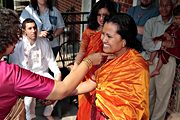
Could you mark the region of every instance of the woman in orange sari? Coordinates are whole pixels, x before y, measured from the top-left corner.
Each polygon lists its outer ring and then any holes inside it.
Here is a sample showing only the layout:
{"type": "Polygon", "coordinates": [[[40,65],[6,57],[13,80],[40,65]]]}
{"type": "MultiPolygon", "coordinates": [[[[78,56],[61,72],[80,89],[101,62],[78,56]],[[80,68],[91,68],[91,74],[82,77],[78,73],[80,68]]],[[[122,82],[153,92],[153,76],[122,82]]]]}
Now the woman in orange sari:
{"type": "MultiPolygon", "coordinates": [[[[107,17],[111,15],[116,13],[115,4],[110,0],[100,0],[94,5],[91,11],[88,19],[88,23],[87,27],[83,33],[82,38],[80,49],[75,61],[75,63],[73,69],[75,69],[78,64],[87,56],[92,53],[99,52],[103,51],[102,50],[101,32],[105,17],[107,17]]],[[[77,120],[89,120],[87,119],[90,115],[91,105],[91,96],[92,92],[90,93],[83,94],[78,96],[78,107],[79,105],[77,116],[77,120]],[[86,112],[83,111],[87,110],[86,111],[86,112]]],[[[93,66],[86,76],[85,75],[85,79],[82,82],[89,79],[93,79],[91,78],[94,74],[94,73],[98,67],[99,66],[93,66]]]]}
{"type": "MultiPolygon", "coordinates": [[[[114,54],[115,58],[108,57],[105,63],[96,71],[95,76],[95,81],[90,80],[84,82],[79,85],[73,93],[76,94],[80,94],[88,92],[94,89],[97,89],[93,95],[93,105],[91,111],[91,117],[86,120],[104,120],[108,119],[113,120],[149,120],[149,77],[148,64],[139,53],[138,51],[141,47],[136,38],[137,32],[137,28],[133,18],[128,15],[124,13],[120,13],[119,15],[116,15],[111,18],[105,23],[103,28],[101,37],[103,44],[103,52],[108,53],[114,54]]],[[[85,109],[82,113],[86,113],[85,109]]]]}

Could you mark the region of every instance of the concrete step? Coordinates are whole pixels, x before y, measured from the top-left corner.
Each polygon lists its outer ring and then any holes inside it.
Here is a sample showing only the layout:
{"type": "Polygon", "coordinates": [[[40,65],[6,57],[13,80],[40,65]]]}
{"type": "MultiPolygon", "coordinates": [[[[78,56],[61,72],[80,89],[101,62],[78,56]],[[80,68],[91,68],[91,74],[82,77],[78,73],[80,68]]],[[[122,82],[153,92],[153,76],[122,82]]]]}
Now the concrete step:
{"type": "MultiPolygon", "coordinates": [[[[54,119],[55,120],[76,120],[77,107],[78,106],[73,103],[69,101],[69,98],[67,98],[63,100],[57,102],[55,108],[54,106],[54,110],[52,114],[52,115],[54,119]]],[[[39,103],[37,101],[36,108],[36,119],[34,120],[48,120],[47,118],[43,116],[43,113],[45,106],[43,106],[39,103]]]]}

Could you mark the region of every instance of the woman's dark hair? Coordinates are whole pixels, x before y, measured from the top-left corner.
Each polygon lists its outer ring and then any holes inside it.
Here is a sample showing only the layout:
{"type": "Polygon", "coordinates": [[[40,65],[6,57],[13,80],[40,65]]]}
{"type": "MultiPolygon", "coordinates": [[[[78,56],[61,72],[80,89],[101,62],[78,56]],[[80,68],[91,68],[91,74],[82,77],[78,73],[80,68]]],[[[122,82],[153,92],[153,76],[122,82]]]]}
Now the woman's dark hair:
{"type": "Polygon", "coordinates": [[[180,5],[177,5],[173,10],[173,16],[180,16],[180,5]]]}
{"type": "MultiPolygon", "coordinates": [[[[96,3],[95,4],[92,8],[90,14],[88,18],[88,27],[93,30],[96,30],[99,26],[98,21],[97,23],[97,18],[99,10],[102,8],[107,8],[108,12],[109,10],[110,15],[111,16],[115,14],[116,14],[116,9],[115,2],[114,2],[111,0],[100,0],[96,3]]],[[[110,17],[108,16],[107,15],[105,19],[107,19],[107,17],[110,17]]]]}
{"type": "Polygon", "coordinates": [[[142,47],[141,43],[137,40],[136,35],[137,37],[137,27],[135,22],[133,18],[127,14],[125,13],[119,13],[119,14],[112,17],[108,20],[105,22],[110,23],[116,24],[118,28],[117,32],[120,36],[121,35],[122,38],[126,40],[126,47],[131,48],[133,48],[137,50],[138,51],[140,51],[142,47]]]}
{"type": "Polygon", "coordinates": [[[34,20],[30,18],[28,18],[24,20],[22,24],[22,29],[25,29],[26,28],[26,24],[29,23],[34,23],[37,29],[37,26],[34,20]]]}
{"type": "Polygon", "coordinates": [[[1,53],[5,52],[5,51],[9,44],[10,45],[11,45],[18,42],[22,32],[21,31],[19,18],[17,13],[12,10],[5,8],[1,8],[0,11],[0,51],[1,53]]]}
{"type": "MultiPolygon", "coordinates": [[[[34,9],[35,10],[36,10],[38,14],[40,14],[37,0],[31,0],[30,2],[32,6],[34,9]]],[[[47,6],[47,8],[50,8],[48,9],[52,11],[53,10],[52,1],[51,0],[47,0],[46,4],[47,6]]]]}

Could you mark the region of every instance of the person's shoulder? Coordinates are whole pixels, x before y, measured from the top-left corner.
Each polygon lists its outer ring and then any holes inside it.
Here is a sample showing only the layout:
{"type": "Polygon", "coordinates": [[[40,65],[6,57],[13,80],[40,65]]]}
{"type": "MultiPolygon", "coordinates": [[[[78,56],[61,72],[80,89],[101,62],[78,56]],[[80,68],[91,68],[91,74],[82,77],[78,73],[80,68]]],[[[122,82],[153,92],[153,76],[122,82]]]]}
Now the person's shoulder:
{"type": "Polygon", "coordinates": [[[135,10],[137,6],[131,6],[133,7],[129,7],[127,11],[128,14],[132,14],[134,10],[135,10]]]}
{"type": "Polygon", "coordinates": [[[146,23],[150,23],[159,21],[160,17],[160,15],[153,17],[149,19],[148,19],[146,23]]]}
{"type": "Polygon", "coordinates": [[[54,12],[60,12],[54,5],[52,8],[54,12]]]}
{"type": "Polygon", "coordinates": [[[5,61],[0,61],[0,66],[2,71],[8,70],[8,72],[14,72],[18,69],[21,68],[17,65],[12,63],[8,63],[5,61]]]}
{"type": "Polygon", "coordinates": [[[130,49],[129,52],[130,59],[133,59],[130,61],[134,62],[133,61],[143,60],[144,61],[143,57],[141,55],[138,51],[134,49],[130,49]]]}
{"type": "Polygon", "coordinates": [[[127,14],[128,14],[132,16],[134,14],[136,13],[134,12],[140,12],[141,8],[140,5],[136,5],[138,6],[133,6],[128,9],[127,14]]]}
{"type": "Polygon", "coordinates": [[[23,14],[23,18],[25,14],[26,15],[27,15],[34,11],[34,8],[30,5],[29,5],[25,7],[20,16],[20,20],[23,14]]]}
{"type": "Polygon", "coordinates": [[[150,8],[150,10],[152,13],[153,14],[157,15],[155,16],[159,15],[159,9],[157,7],[153,6],[150,8]]]}
{"type": "Polygon", "coordinates": [[[33,10],[33,9],[32,5],[27,5],[29,6],[26,6],[24,10],[33,10]]]}
{"type": "Polygon", "coordinates": [[[95,30],[92,30],[88,27],[87,26],[84,32],[91,32],[95,30]]]}
{"type": "Polygon", "coordinates": [[[38,37],[36,41],[37,43],[38,44],[42,46],[49,46],[49,40],[47,38],[39,37],[38,37]]]}
{"type": "Polygon", "coordinates": [[[84,34],[88,35],[89,36],[93,35],[96,31],[91,29],[88,27],[86,27],[85,31],[84,29],[84,34]]]}
{"type": "Polygon", "coordinates": [[[60,11],[54,6],[53,5],[52,9],[58,11],[60,11]]]}
{"type": "Polygon", "coordinates": [[[138,6],[133,6],[128,9],[134,11],[136,9],[141,9],[140,5],[136,5],[138,6]]]}
{"type": "Polygon", "coordinates": [[[129,10],[139,9],[140,7],[138,4],[137,6],[133,6],[128,9],[129,10]]]}
{"type": "Polygon", "coordinates": [[[21,37],[20,39],[15,46],[15,50],[20,48],[20,47],[24,45],[23,39],[21,37]]]}
{"type": "Polygon", "coordinates": [[[38,37],[37,40],[37,42],[47,44],[49,42],[48,38],[40,37],[38,37]]]}
{"type": "Polygon", "coordinates": [[[148,69],[148,65],[146,61],[142,56],[140,53],[133,49],[131,49],[130,52],[131,56],[130,54],[131,64],[132,64],[136,66],[138,69],[138,67],[142,68],[142,67],[146,69],[148,69]]]}
{"type": "MultiPolygon", "coordinates": [[[[59,11],[55,6],[53,6],[51,11],[50,12],[51,14],[57,16],[57,17],[60,16],[58,17],[62,16],[61,13],[60,9],[59,11]]],[[[61,20],[61,18],[58,19],[61,20]]]]}

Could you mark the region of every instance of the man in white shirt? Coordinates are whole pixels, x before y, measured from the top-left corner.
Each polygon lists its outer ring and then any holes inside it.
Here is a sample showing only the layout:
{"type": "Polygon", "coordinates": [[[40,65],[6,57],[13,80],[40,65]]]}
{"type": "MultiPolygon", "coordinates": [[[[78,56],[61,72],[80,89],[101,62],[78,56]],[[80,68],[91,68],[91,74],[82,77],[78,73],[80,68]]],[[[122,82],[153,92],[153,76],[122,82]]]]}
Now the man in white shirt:
{"type": "MultiPolygon", "coordinates": [[[[150,114],[151,120],[164,120],[165,118],[166,113],[172,88],[173,81],[174,79],[176,66],[176,62],[175,57],[171,56],[168,63],[163,65],[162,70],[161,68],[160,74],[154,77],[151,77],[150,82],[150,114]]],[[[166,47],[170,47],[167,41],[160,42],[160,41],[156,43],[154,41],[153,43],[153,38],[158,37],[156,36],[161,36],[165,31],[172,23],[173,19],[172,12],[174,5],[174,1],[172,0],[160,0],[159,8],[160,14],[159,16],[149,19],[146,23],[144,29],[142,44],[146,52],[144,55],[145,59],[148,59],[151,52],[158,50],[160,50],[162,46],[167,45],[166,47]]],[[[150,71],[154,70],[155,67],[158,61],[158,57],[156,56],[155,60],[153,65],[150,65],[150,71]]]]}
{"type": "Polygon", "coordinates": [[[63,18],[60,11],[54,6],[52,6],[52,0],[30,0],[30,4],[26,7],[25,8],[22,12],[20,16],[20,18],[21,24],[26,18],[30,18],[32,19],[36,22],[39,34],[37,34],[41,37],[48,37],[48,35],[50,32],[52,36],[48,38],[54,38],[52,39],[48,39],[51,41],[49,41],[53,51],[55,57],[55,59],[59,51],[60,44],[60,40],[59,35],[63,33],[65,25],[64,22],[63,18]]]}
{"type": "MultiPolygon", "coordinates": [[[[10,62],[14,63],[18,65],[23,68],[27,69],[31,71],[46,77],[53,78],[48,72],[48,67],[54,74],[54,79],[57,80],[61,80],[61,73],[55,60],[52,50],[51,46],[50,46],[47,38],[37,38],[37,34],[38,30],[37,31],[37,26],[34,20],[30,18],[28,18],[24,20],[22,24],[23,36],[21,41],[17,43],[15,50],[14,48],[14,52],[10,57],[10,62]]],[[[32,120],[30,119],[35,118],[35,98],[29,97],[25,97],[24,99],[26,111],[26,119],[28,120],[32,120]]],[[[46,107],[43,114],[48,118],[51,114],[53,110],[53,108],[56,102],[52,105],[46,106],[46,107]]]]}

